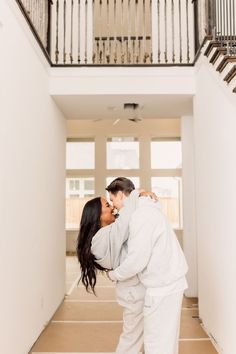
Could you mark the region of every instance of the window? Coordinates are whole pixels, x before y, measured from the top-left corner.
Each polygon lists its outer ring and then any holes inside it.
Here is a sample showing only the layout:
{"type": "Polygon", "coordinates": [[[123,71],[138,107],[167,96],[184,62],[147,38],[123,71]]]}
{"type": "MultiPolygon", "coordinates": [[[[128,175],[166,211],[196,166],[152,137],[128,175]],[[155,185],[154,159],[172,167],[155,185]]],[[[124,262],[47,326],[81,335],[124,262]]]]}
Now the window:
{"type": "Polygon", "coordinates": [[[162,205],[163,211],[170,221],[173,227],[177,229],[182,228],[182,190],[181,167],[182,161],[181,142],[179,138],[152,138],[147,136],[139,141],[137,137],[124,137],[117,135],[116,137],[104,138],[103,132],[98,132],[99,139],[96,139],[96,147],[94,139],[77,137],[68,139],[66,147],[67,156],[66,166],[67,170],[66,187],[66,230],[78,229],[84,204],[95,196],[105,195],[109,201],[109,195],[105,190],[105,186],[109,185],[117,176],[124,176],[132,180],[136,188],[140,188],[141,178],[144,185],[141,186],[155,192],[158,196],[162,205]],[[147,166],[145,159],[152,162],[150,168],[140,169],[140,165],[147,166]],[[99,159],[96,163],[97,168],[95,170],[95,149],[99,150],[96,155],[99,159]],[[141,158],[141,164],[139,153],[143,147],[141,158]],[[149,144],[150,149],[147,149],[147,141],[149,144]]]}
{"type": "Polygon", "coordinates": [[[182,217],[181,213],[182,207],[182,179],[179,177],[152,177],[151,181],[152,185],[152,189],[157,195],[161,203],[163,211],[171,223],[173,228],[178,228],[176,229],[182,228],[182,217]]]}
{"type": "Polygon", "coordinates": [[[91,139],[83,139],[79,138],[81,139],[69,139],[67,140],[66,149],[66,169],[94,169],[95,167],[95,144],[93,140],[91,139]]]}
{"type": "Polygon", "coordinates": [[[136,138],[130,137],[114,137],[108,139],[107,144],[107,169],[139,169],[139,143],[136,138]]]}
{"type": "Polygon", "coordinates": [[[84,204],[93,197],[95,192],[94,189],[94,182],[95,182],[93,177],[89,177],[85,178],[75,177],[77,178],[67,178],[66,181],[66,229],[78,229],[79,227],[82,212],[84,204]]]}
{"type": "Polygon", "coordinates": [[[151,146],[151,168],[156,169],[178,169],[182,167],[182,158],[181,141],[178,139],[163,140],[157,139],[152,139],[151,146]]]}

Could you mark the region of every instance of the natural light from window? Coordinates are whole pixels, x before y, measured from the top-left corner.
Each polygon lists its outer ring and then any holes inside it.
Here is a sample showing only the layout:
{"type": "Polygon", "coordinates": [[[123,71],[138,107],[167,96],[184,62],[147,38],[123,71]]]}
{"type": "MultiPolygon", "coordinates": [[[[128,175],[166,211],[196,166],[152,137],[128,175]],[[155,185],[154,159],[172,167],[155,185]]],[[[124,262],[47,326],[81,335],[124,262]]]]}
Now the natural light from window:
{"type": "Polygon", "coordinates": [[[179,229],[182,227],[182,217],[181,213],[182,207],[182,179],[179,177],[152,177],[151,182],[152,187],[152,191],[156,193],[158,197],[162,207],[162,209],[174,228],[179,229]]]}
{"type": "Polygon", "coordinates": [[[90,139],[68,139],[66,146],[66,168],[67,170],[80,169],[94,169],[95,167],[95,142],[90,139]]]}
{"type": "Polygon", "coordinates": [[[77,177],[75,178],[66,178],[66,229],[78,229],[84,204],[89,200],[94,197],[95,189],[95,181],[93,177],[89,177],[85,178],[81,177],[77,177]]]}
{"type": "Polygon", "coordinates": [[[139,169],[139,143],[136,138],[130,137],[113,137],[108,139],[107,144],[107,169],[139,169]]]}
{"type": "Polygon", "coordinates": [[[180,169],[182,166],[182,158],[181,141],[156,141],[154,138],[151,143],[151,168],[154,169],[180,169]]]}

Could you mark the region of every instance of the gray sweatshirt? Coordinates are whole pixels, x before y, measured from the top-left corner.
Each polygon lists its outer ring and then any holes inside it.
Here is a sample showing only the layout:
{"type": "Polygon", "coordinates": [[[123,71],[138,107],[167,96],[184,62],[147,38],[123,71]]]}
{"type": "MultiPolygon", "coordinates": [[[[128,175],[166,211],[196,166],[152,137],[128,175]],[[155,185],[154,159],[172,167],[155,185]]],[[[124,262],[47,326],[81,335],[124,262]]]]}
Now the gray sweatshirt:
{"type": "Polygon", "coordinates": [[[169,222],[160,209],[159,203],[155,203],[149,198],[139,198],[138,205],[130,220],[129,227],[128,253],[123,262],[115,270],[110,272],[110,276],[113,280],[124,281],[132,277],[137,274],[142,284],[148,289],[150,294],[161,296],[168,295],[186,289],[187,283],[185,278],[188,268],[185,257],[174,232],[169,222]]]}

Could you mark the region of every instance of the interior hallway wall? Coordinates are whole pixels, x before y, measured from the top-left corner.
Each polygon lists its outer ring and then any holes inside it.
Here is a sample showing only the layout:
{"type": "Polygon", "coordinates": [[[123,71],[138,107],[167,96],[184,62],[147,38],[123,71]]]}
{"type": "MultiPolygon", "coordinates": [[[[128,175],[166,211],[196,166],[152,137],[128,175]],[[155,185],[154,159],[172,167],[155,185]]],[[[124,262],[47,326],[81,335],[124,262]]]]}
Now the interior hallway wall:
{"type": "Polygon", "coordinates": [[[196,159],[196,199],[197,221],[198,247],[199,295],[200,316],[206,328],[216,340],[217,346],[223,354],[229,354],[236,353],[235,321],[236,313],[236,285],[235,281],[236,275],[236,225],[235,221],[236,205],[236,165],[235,161],[236,141],[236,105],[230,93],[226,88],[224,82],[219,79],[217,72],[206,63],[204,57],[198,61],[196,84],[196,95],[194,103],[194,136],[196,159]]]}
{"type": "Polygon", "coordinates": [[[197,262],[197,243],[196,220],[195,195],[195,182],[194,159],[194,150],[193,127],[193,116],[183,116],[181,119],[181,130],[182,152],[182,174],[183,196],[183,247],[189,269],[187,274],[188,288],[185,292],[185,295],[189,297],[198,297],[198,285],[197,262]]]}
{"type": "Polygon", "coordinates": [[[14,0],[0,0],[0,75],[1,79],[0,130],[0,196],[0,279],[1,284],[0,307],[1,320],[0,331],[0,352],[6,354],[26,354],[64,297],[65,289],[64,275],[65,271],[64,191],[65,187],[65,121],[48,92],[48,66],[14,0]]]}

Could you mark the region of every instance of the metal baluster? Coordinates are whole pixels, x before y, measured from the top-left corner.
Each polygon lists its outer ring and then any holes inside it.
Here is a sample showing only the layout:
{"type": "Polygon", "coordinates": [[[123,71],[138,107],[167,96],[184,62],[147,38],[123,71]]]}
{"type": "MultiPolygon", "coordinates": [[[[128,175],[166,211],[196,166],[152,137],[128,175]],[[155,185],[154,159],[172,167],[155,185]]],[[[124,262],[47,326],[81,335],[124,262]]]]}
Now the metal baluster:
{"type": "Polygon", "coordinates": [[[32,0],[29,4],[29,8],[28,12],[30,19],[32,15],[32,0]]]}
{"type": "Polygon", "coordinates": [[[232,55],[232,20],[231,22],[232,18],[232,13],[231,0],[229,0],[229,16],[228,14],[229,20],[229,40],[230,52],[232,55]]]}
{"type": "Polygon", "coordinates": [[[224,0],[222,2],[222,42],[224,46],[225,44],[225,17],[224,8],[225,4],[224,0]]]}
{"type": "Polygon", "coordinates": [[[50,55],[50,45],[51,25],[51,3],[49,0],[46,4],[44,1],[44,7],[45,9],[43,11],[45,15],[44,35],[45,41],[45,47],[49,55],[50,55]]]}
{"type": "Polygon", "coordinates": [[[66,41],[66,0],[64,0],[63,9],[63,61],[64,65],[66,61],[66,49],[65,45],[66,41]]]}
{"type": "Polygon", "coordinates": [[[31,1],[30,6],[30,15],[31,21],[33,18],[33,5],[34,7],[33,1],[31,1]]]}
{"type": "MultiPolygon", "coordinates": [[[[98,34],[98,37],[96,37],[96,63],[99,63],[99,44],[100,40],[99,33],[100,30],[99,27],[100,29],[99,24],[99,20],[98,23],[98,31],[96,31],[96,34],[98,34]]],[[[96,10],[95,8],[95,14],[97,14],[97,6],[95,6],[96,10]]],[[[98,3],[97,0],[95,4],[98,3]]]]}
{"type": "Polygon", "coordinates": [[[161,53],[160,46],[160,0],[158,0],[157,3],[157,8],[158,24],[158,63],[160,63],[160,57],[161,53]]]}
{"type": "Polygon", "coordinates": [[[43,41],[42,30],[42,26],[41,9],[40,2],[38,2],[37,5],[37,13],[36,11],[37,17],[36,15],[35,21],[36,27],[35,27],[38,33],[40,39],[43,41]]]}
{"type": "Polygon", "coordinates": [[[175,40],[174,25],[174,0],[172,0],[171,3],[171,11],[172,27],[172,62],[175,63],[175,40]]]}
{"type": "Polygon", "coordinates": [[[128,4],[127,19],[128,38],[127,39],[127,62],[130,63],[131,61],[131,41],[130,43],[131,38],[129,37],[131,37],[132,23],[131,19],[132,19],[130,8],[131,8],[130,0],[128,0],[128,4]]]}
{"type": "Polygon", "coordinates": [[[182,63],[182,28],[181,23],[182,19],[181,12],[181,0],[179,0],[179,37],[180,53],[180,63],[182,63]]]}
{"type": "Polygon", "coordinates": [[[146,49],[146,4],[145,0],[143,0],[143,62],[146,63],[147,56],[146,49]]]}
{"type": "Polygon", "coordinates": [[[95,64],[96,58],[96,50],[94,30],[95,26],[95,0],[92,0],[92,11],[93,17],[92,21],[93,31],[92,37],[93,45],[92,49],[93,53],[92,59],[92,63],[95,64]]]}
{"type": "Polygon", "coordinates": [[[78,0],[78,63],[80,63],[80,0],[78,0]]]}
{"type": "Polygon", "coordinates": [[[135,0],[135,30],[134,35],[135,33],[135,38],[134,43],[135,41],[134,56],[134,63],[135,61],[135,55],[136,57],[136,62],[137,64],[139,60],[138,49],[138,44],[139,28],[139,7],[138,0],[135,0]]]}
{"type": "Polygon", "coordinates": [[[103,56],[102,49],[102,0],[100,0],[99,3],[99,62],[101,65],[103,56]]]}
{"type": "Polygon", "coordinates": [[[219,13],[220,19],[219,34],[219,39],[221,42],[221,47],[223,43],[222,38],[223,29],[221,28],[223,28],[222,25],[223,27],[222,20],[222,0],[219,0],[219,13]]]}
{"type": "Polygon", "coordinates": [[[71,36],[70,51],[70,61],[72,65],[73,62],[73,7],[74,5],[73,0],[71,0],[71,36]]]}
{"type": "Polygon", "coordinates": [[[117,31],[116,33],[117,25],[117,15],[116,17],[117,4],[116,0],[114,0],[114,48],[113,46],[114,52],[114,63],[117,63],[117,31]]]}
{"type": "Polygon", "coordinates": [[[34,20],[36,30],[38,31],[39,37],[41,37],[40,28],[40,3],[38,2],[36,2],[36,8],[34,20]]]}
{"type": "Polygon", "coordinates": [[[150,25],[151,29],[150,34],[149,45],[148,49],[149,47],[148,55],[150,59],[151,64],[153,61],[153,55],[152,40],[152,0],[150,0],[149,5],[149,13],[150,25]]]}
{"type": "Polygon", "coordinates": [[[32,23],[35,23],[35,17],[36,7],[37,5],[34,0],[32,11],[32,23]]]}
{"type": "Polygon", "coordinates": [[[188,7],[188,0],[186,0],[186,29],[187,39],[186,37],[187,41],[187,63],[191,62],[190,61],[190,55],[189,40],[189,21],[188,14],[189,16],[188,7]]]}
{"type": "Polygon", "coordinates": [[[220,37],[221,27],[221,0],[217,0],[218,2],[218,26],[217,33],[216,33],[218,37],[216,38],[219,40],[220,40],[219,35],[220,37]]]}
{"type": "Polygon", "coordinates": [[[102,37],[102,62],[105,63],[106,61],[106,44],[105,37],[102,37]]]}
{"type": "Polygon", "coordinates": [[[217,35],[218,33],[218,39],[220,34],[221,35],[222,28],[221,30],[222,23],[221,20],[222,20],[221,15],[221,0],[218,0],[218,13],[219,11],[218,19],[219,17],[218,26],[218,31],[217,35]]]}
{"type": "Polygon", "coordinates": [[[165,50],[164,55],[166,64],[168,62],[167,51],[167,5],[166,0],[165,0],[164,7],[164,17],[165,33],[165,50]]]}
{"type": "Polygon", "coordinates": [[[46,22],[44,21],[46,18],[46,12],[44,6],[45,8],[45,2],[41,3],[40,2],[39,7],[40,12],[39,21],[40,32],[41,38],[44,46],[45,48],[45,43],[44,30],[44,26],[46,22]]]}
{"type": "Polygon", "coordinates": [[[87,36],[88,19],[87,20],[88,13],[88,2],[89,1],[85,0],[85,62],[87,65],[87,48],[88,42],[87,44],[88,40],[87,36]]]}
{"type": "Polygon", "coordinates": [[[110,32],[109,23],[110,25],[109,16],[109,0],[107,0],[107,49],[106,60],[108,64],[110,61],[110,41],[109,36],[110,38],[110,32]]]}
{"type": "Polygon", "coordinates": [[[124,45],[124,13],[123,15],[124,9],[124,5],[123,0],[121,0],[121,63],[124,64],[124,58],[125,56],[124,51],[124,47],[123,49],[124,45]]]}
{"type": "Polygon", "coordinates": [[[234,53],[235,55],[236,37],[236,28],[235,24],[236,20],[235,5],[235,1],[233,0],[233,11],[232,9],[233,17],[233,26],[232,24],[233,32],[233,43],[234,53]]]}
{"type": "Polygon", "coordinates": [[[125,23],[125,18],[124,21],[124,27],[126,36],[124,36],[124,40],[126,40],[126,42],[124,42],[125,46],[124,51],[125,49],[126,61],[126,65],[128,62],[128,38],[129,24],[129,20],[128,16],[129,10],[128,12],[129,2],[131,0],[127,0],[127,9],[126,9],[127,11],[123,13],[126,13],[127,17],[127,26],[125,23]]]}
{"type": "Polygon", "coordinates": [[[224,43],[225,45],[226,38],[225,33],[226,35],[226,24],[225,9],[225,0],[223,2],[223,33],[224,31],[223,38],[224,43]]]}
{"type": "Polygon", "coordinates": [[[227,22],[229,22],[228,9],[228,0],[226,0],[225,14],[226,30],[226,41],[227,49],[227,53],[228,55],[230,51],[229,40],[229,36],[228,27],[229,23],[227,22]]]}
{"type": "Polygon", "coordinates": [[[134,5],[134,23],[133,40],[131,35],[132,49],[132,62],[134,65],[135,61],[135,45],[136,41],[135,39],[136,33],[137,21],[136,23],[137,19],[137,14],[136,10],[137,12],[136,6],[137,0],[135,0],[134,5]]]}
{"type": "Polygon", "coordinates": [[[55,60],[57,65],[59,57],[59,52],[58,37],[59,25],[58,27],[59,17],[59,0],[57,0],[56,3],[56,41],[55,56],[55,60]]]}
{"type": "MultiPolygon", "coordinates": [[[[112,38],[110,38],[109,43],[109,53],[110,63],[112,59],[112,38]]],[[[112,37],[112,29],[111,31],[112,26],[112,22],[111,18],[112,12],[112,7],[110,7],[109,12],[110,16],[109,14],[110,17],[108,18],[110,18],[111,26],[108,27],[110,27],[109,30],[109,36],[112,37]]]]}
{"type": "Polygon", "coordinates": [[[47,5],[46,2],[42,2],[40,8],[40,21],[41,27],[42,41],[45,48],[46,48],[47,44],[47,38],[45,34],[45,26],[47,26],[47,9],[45,5],[47,5]]]}
{"type": "Polygon", "coordinates": [[[234,43],[233,24],[234,20],[233,13],[233,6],[234,0],[232,0],[230,4],[230,14],[231,18],[230,23],[230,27],[231,43],[231,51],[233,55],[234,53],[234,43]]]}

